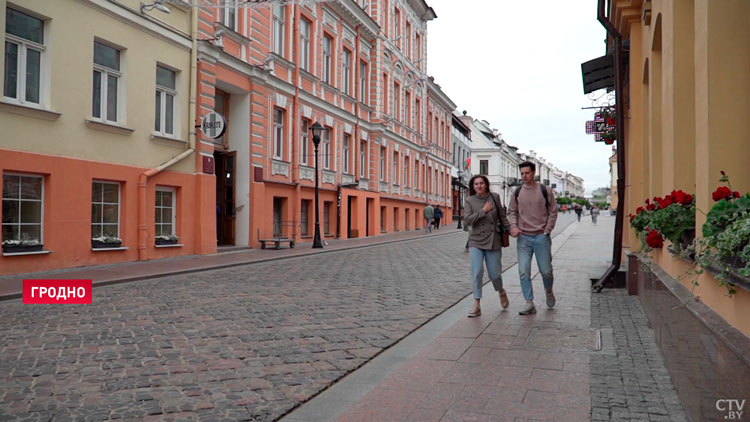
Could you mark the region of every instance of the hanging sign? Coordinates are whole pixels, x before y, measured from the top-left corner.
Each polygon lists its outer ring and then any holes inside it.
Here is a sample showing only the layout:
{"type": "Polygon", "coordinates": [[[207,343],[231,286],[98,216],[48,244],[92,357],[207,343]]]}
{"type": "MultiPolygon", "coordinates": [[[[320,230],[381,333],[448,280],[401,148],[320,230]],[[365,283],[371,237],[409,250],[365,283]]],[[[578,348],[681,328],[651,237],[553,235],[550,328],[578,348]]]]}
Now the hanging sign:
{"type": "Polygon", "coordinates": [[[214,111],[211,111],[203,116],[201,120],[201,126],[200,124],[201,131],[205,136],[211,139],[215,139],[221,137],[224,133],[226,129],[226,122],[224,118],[219,114],[214,111]]]}

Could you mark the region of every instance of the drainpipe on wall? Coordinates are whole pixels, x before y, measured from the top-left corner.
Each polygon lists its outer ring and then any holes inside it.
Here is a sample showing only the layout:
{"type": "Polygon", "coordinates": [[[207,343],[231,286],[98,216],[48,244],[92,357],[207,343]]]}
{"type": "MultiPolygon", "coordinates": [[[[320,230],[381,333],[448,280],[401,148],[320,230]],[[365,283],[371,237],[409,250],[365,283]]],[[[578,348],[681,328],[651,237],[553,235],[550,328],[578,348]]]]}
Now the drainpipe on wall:
{"type": "Polygon", "coordinates": [[[299,90],[300,80],[299,51],[300,47],[299,38],[299,25],[301,21],[299,8],[298,4],[294,4],[292,9],[293,21],[293,46],[292,50],[294,66],[293,78],[294,82],[295,90],[292,109],[292,148],[291,146],[292,180],[295,188],[292,206],[292,210],[293,232],[292,236],[295,241],[301,240],[301,185],[298,178],[300,161],[298,154],[298,147],[301,137],[299,132],[301,124],[299,105],[299,90]],[[296,216],[300,216],[300,222],[296,221],[296,216]],[[296,230],[298,223],[300,228],[299,232],[296,230]]]}
{"type": "Polygon", "coordinates": [[[178,155],[160,165],[141,174],[139,178],[138,247],[138,260],[147,260],[147,241],[148,231],[146,222],[147,208],[147,194],[148,178],[156,174],[189,156],[195,152],[195,146],[196,134],[195,130],[197,75],[197,54],[198,10],[197,6],[191,5],[191,33],[190,76],[189,111],[188,142],[187,149],[178,155]]]}
{"type": "Polygon", "coordinates": [[[625,175],[626,171],[625,162],[624,133],[624,91],[622,48],[622,36],[606,16],[604,0],[598,0],[598,8],[597,19],[607,31],[609,35],[613,38],[614,52],[616,108],[617,164],[618,178],[617,177],[618,201],[614,236],[613,255],[612,264],[592,287],[594,292],[601,292],[605,284],[613,279],[615,273],[619,270],[621,262],[624,215],[625,181],[625,175]]]}

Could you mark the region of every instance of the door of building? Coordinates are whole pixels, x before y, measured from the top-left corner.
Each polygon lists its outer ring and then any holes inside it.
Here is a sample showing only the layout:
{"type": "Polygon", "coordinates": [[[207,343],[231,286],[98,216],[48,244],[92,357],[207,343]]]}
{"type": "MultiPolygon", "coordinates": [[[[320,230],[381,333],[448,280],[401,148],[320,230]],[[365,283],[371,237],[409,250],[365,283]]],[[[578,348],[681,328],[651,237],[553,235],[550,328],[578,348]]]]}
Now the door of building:
{"type": "Polygon", "coordinates": [[[273,202],[273,237],[283,237],[283,206],[284,198],[274,197],[273,202]]]}
{"type": "Polygon", "coordinates": [[[351,238],[352,236],[352,211],[353,197],[351,196],[347,196],[347,238],[351,238]]]}
{"type": "Polygon", "coordinates": [[[236,152],[215,152],[214,155],[216,166],[216,191],[217,213],[217,241],[218,245],[235,245],[235,174],[236,152]]]}
{"type": "Polygon", "coordinates": [[[371,209],[373,205],[373,199],[371,198],[367,198],[366,203],[367,203],[366,210],[366,225],[365,223],[366,231],[366,236],[368,237],[371,235],[370,230],[371,220],[370,222],[371,214],[371,209]]]}

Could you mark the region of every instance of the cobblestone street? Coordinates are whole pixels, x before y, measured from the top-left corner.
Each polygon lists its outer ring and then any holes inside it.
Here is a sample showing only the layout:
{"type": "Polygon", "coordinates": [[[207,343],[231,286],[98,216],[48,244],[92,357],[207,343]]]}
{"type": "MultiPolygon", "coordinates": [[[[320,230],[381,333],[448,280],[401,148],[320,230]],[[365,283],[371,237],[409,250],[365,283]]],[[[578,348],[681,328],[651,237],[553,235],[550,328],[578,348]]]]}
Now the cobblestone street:
{"type": "MultiPolygon", "coordinates": [[[[468,259],[462,250],[467,235],[460,230],[448,235],[225,269],[95,288],[93,305],[43,306],[23,305],[19,299],[0,303],[0,420],[145,420],[160,419],[272,421],[331,384],[469,294],[468,259]]],[[[515,248],[506,248],[503,260],[506,267],[515,262],[515,248]]]]}

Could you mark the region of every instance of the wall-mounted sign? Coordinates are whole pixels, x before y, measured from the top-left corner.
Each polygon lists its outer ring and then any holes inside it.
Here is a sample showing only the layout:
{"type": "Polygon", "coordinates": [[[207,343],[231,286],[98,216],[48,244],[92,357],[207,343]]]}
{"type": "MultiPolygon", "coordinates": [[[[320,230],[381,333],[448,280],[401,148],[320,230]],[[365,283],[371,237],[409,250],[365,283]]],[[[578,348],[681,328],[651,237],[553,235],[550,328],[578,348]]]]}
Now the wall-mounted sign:
{"type": "Polygon", "coordinates": [[[219,114],[213,111],[211,111],[203,116],[201,120],[201,132],[207,137],[211,139],[215,139],[221,137],[224,133],[226,129],[226,123],[224,118],[219,114]]]}

